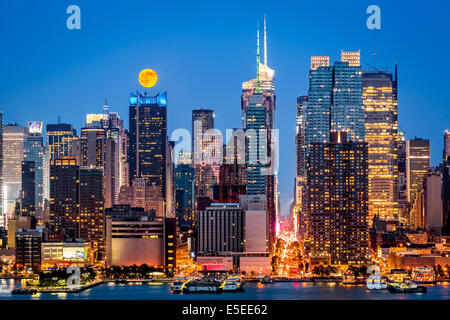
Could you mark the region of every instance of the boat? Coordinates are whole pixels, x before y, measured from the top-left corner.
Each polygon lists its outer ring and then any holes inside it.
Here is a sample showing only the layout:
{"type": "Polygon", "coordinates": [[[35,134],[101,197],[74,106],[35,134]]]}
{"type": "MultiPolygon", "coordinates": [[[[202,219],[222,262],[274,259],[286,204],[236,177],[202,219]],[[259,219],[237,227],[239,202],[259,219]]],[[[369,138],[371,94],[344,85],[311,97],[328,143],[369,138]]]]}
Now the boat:
{"type": "Polygon", "coordinates": [[[19,294],[27,294],[32,295],[37,294],[37,290],[24,288],[19,288],[12,290],[12,292],[11,293],[16,295],[19,294]]]}
{"type": "Polygon", "coordinates": [[[355,275],[353,271],[345,271],[342,278],[342,283],[345,284],[355,284],[357,283],[355,275]]]}
{"type": "Polygon", "coordinates": [[[387,284],[382,277],[378,274],[373,274],[369,276],[366,281],[366,285],[369,290],[382,290],[387,288],[387,284]]]}
{"type": "Polygon", "coordinates": [[[260,279],[260,283],[263,284],[269,284],[273,283],[273,280],[268,276],[264,276],[264,277],[260,279]]]}
{"type": "Polygon", "coordinates": [[[435,273],[432,267],[414,267],[412,271],[412,280],[417,283],[430,284],[432,284],[436,282],[436,278],[435,273]]]}
{"type": "Polygon", "coordinates": [[[182,289],[185,282],[184,279],[176,279],[172,282],[171,287],[171,291],[174,293],[181,293],[183,289],[182,289]]]}
{"type": "Polygon", "coordinates": [[[389,282],[394,283],[402,283],[406,281],[410,280],[410,278],[407,271],[404,269],[391,269],[389,274],[388,275],[389,282]]]}
{"type": "Polygon", "coordinates": [[[418,285],[412,281],[407,280],[401,283],[390,283],[387,287],[388,291],[391,293],[426,293],[428,289],[424,286],[418,285]]]}
{"type": "Polygon", "coordinates": [[[244,291],[244,287],[242,283],[241,278],[238,276],[231,276],[226,279],[223,287],[223,291],[227,292],[231,292],[244,291]]]}

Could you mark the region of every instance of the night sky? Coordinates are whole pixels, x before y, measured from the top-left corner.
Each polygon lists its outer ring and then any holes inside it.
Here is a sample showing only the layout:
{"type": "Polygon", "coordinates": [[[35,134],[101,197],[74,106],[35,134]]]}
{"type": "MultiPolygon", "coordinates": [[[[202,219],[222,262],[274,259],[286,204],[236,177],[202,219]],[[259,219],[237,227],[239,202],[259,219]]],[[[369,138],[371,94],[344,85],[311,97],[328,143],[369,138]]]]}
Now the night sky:
{"type": "Polygon", "coordinates": [[[178,128],[191,128],[191,109],[200,107],[213,109],[216,114],[216,127],[222,130],[241,126],[240,94],[242,82],[254,78],[256,73],[256,23],[267,13],[268,49],[268,65],[276,71],[276,90],[277,98],[276,127],[281,129],[279,184],[284,215],[294,193],[296,96],[307,93],[310,55],[330,55],[332,63],[340,57],[340,50],[361,50],[363,68],[368,71],[373,66],[374,32],[366,29],[366,8],[373,3],[381,7],[381,30],[377,31],[377,68],[393,70],[395,62],[399,68],[399,124],[408,138],[420,137],[431,139],[433,165],[438,164],[442,156],[443,130],[450,127],[449,95],[450,55],[450,4],[445,0],[415,1],[259,1],[142,1],[130,0],[121,2],[72,0],[32,1],[16,0],[0,2],[0,108],[4,111],[4,123],[16,122],[24,126],[29,119],[55,123],[59,114],[62,122],[73,123],[78,130],[84,123],[86,113],[99,113],[106,97],[112,111],[118,111],[128,129],[128,95],[137,90],[151,94],[168,90],[169,133],[178,128]],[[68,30],[66,26],[66,9],[71,3],[81,7],[81,30],[68,30]],[[138,72],[144,68],[152,68],[158,73],[159,81],[153,89],[143,89],[138,82],[138,72]]]}

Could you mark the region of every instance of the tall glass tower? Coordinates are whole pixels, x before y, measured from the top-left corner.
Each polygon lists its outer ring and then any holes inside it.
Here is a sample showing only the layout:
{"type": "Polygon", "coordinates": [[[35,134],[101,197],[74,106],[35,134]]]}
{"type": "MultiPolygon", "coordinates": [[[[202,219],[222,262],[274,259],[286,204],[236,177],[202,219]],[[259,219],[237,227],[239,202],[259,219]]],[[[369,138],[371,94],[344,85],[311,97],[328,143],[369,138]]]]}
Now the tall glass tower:
{"type": "Polygon", "coordinates": [[[167,150],[168,141],[167,134],[167,93],[165,92],[152,96],[142,95],[138,92],[135,94],[130,94],[129,121],[130,130],[129,133],[129,153],[128,157],[130,173],[130,186],[134,178],[145,178],[147,185],[158,186],[163,198],[165,198],[166,190],[166,172],[167,150]]]}
{"type": "Polygon", "coordinates": [[[390,72],[382,72],[381,71],[364,73],[362,78],[363,88],[363,98],[365,109],[365,136],[368,143],[369,193],[369,216],[371,220],[376,215],[383,219],[399,219],[398,210],[398,149],[397,80],[390,72]]]}
{"type": "Polygon", "coordinates": [[[242,84],[241,108],[242,108],[242,126],[246,134],[245,152],[246,154],[246,177],[247,195],[266,195],[266,207],[268,226],[268,239],[270,253],[276,234],[276,225],[277,207],[276,203],[277,195],[275,159],[275,146],[276,142],[273,138],[274,126],[274,117],[276,101],[274,81],[275,71],[267,66],[267,57],[266,32],[264,32],[264,63],[260,63],[259,29],[258,25],[257,36],[257,73],[256,78],[242,84]]]}

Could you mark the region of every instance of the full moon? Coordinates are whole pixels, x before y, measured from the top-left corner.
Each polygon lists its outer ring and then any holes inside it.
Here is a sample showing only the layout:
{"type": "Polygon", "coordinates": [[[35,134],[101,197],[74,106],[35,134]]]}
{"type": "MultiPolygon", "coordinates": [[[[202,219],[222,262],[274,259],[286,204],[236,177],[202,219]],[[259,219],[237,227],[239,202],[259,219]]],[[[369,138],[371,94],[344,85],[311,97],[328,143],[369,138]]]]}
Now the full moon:
{"type": "Polygon", "coordinates": [[[152,87],[157,83],[158,79],[157,75],[155,71],[151,69],[145,69],[141,71],[139,75],[139,82],[142,86],[147,88],[152,87]]]}

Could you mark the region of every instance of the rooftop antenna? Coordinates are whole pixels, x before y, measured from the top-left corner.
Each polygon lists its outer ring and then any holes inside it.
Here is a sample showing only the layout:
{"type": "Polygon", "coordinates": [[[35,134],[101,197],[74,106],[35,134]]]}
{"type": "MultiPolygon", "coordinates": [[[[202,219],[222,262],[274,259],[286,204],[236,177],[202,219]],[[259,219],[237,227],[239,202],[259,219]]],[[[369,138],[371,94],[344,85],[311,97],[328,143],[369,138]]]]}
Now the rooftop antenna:
{"type": "Polygon", "coordinates": [[[107,102],[107,98],[105,97],[103,108],[103,114],[108,115],[109,113],[109,107],[107,102]]]}
{"type": "Polygon", "coordinates": [[[266,26],[266,14],[264,14],[264,63],[267,67],[267,43],[266,26]]]}
{"type": "Polygon", "coordinates": [[[256,80],[257,84],[256,88],[256,92],[259,93],[261,92],[260,83],[260,72],[259,68],[260,62],[260,47],[259,28],[259,21],[257,21],[257,78],[256,80]]]}

